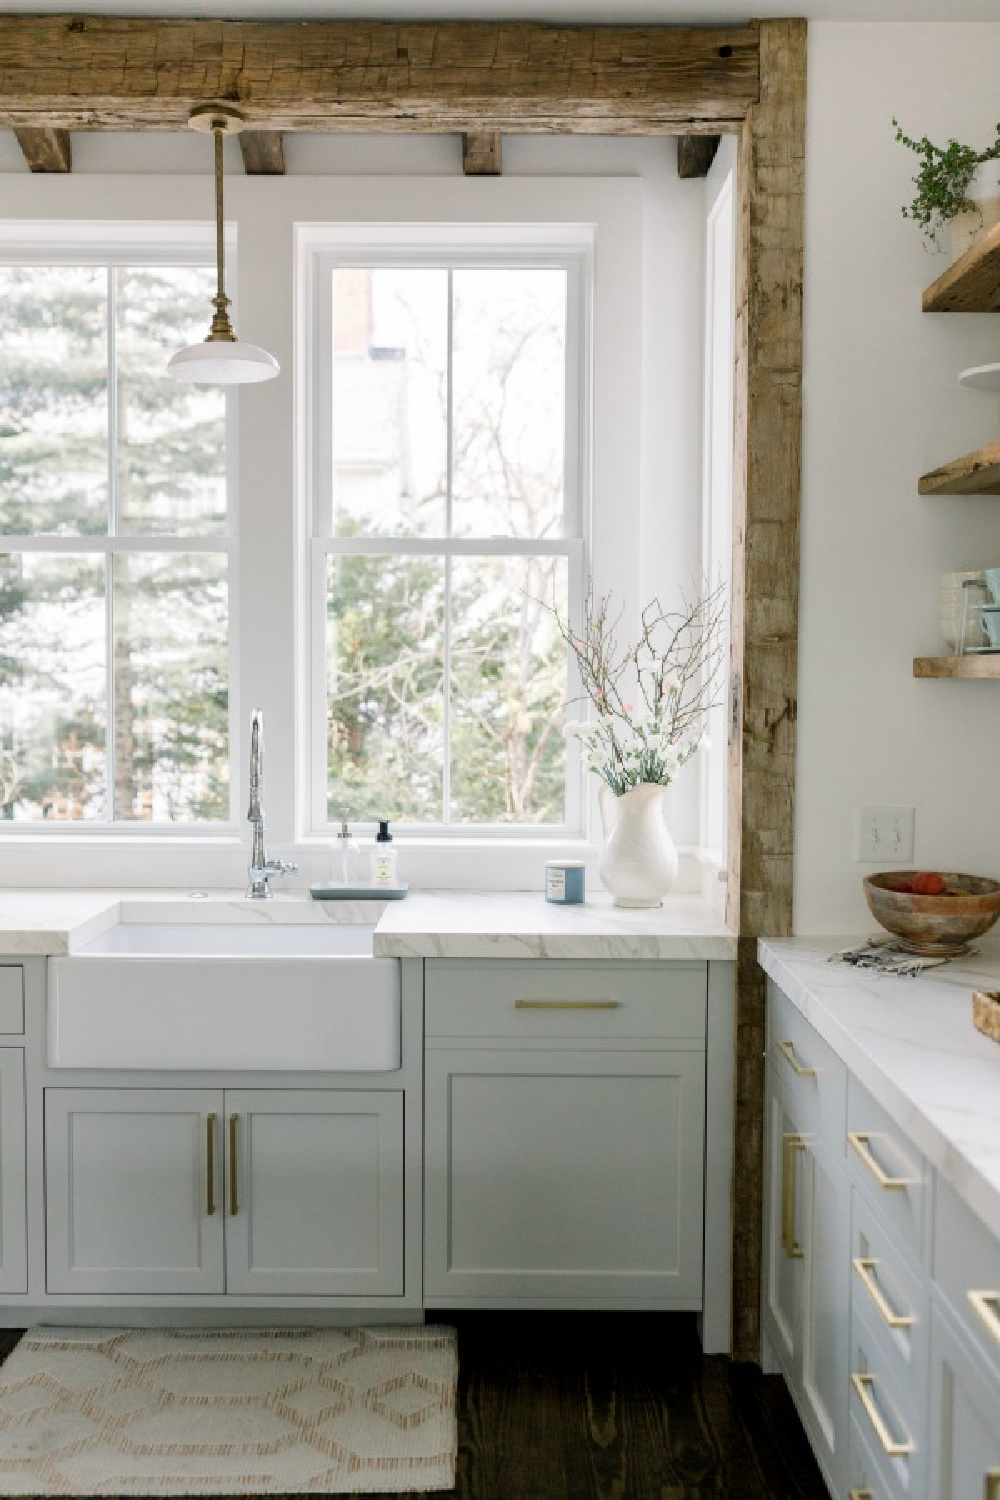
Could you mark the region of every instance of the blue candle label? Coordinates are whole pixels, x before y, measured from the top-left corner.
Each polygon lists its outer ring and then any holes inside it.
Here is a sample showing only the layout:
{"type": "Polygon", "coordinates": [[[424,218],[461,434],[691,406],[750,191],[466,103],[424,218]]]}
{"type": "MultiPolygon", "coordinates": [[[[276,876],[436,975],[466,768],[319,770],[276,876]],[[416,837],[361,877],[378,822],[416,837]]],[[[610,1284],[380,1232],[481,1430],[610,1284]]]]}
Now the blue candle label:
{"type": "Polygon", "coordinates": [[[566,901],[566,871],[562,868],[546,868],[546,899],[553,901],[566,901]]]}

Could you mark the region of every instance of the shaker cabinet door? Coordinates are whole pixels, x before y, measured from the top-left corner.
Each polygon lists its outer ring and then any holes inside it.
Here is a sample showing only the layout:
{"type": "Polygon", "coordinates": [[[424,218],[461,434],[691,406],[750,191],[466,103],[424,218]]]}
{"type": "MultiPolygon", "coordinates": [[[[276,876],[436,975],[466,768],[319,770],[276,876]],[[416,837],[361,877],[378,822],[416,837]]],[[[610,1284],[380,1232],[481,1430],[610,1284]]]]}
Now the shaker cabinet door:
{"type": "Polygon", "coordinates": [[[222,1184],[222,1091],[167,1089],[53,1089],[45,1090],[45,1114],[47,1287],[49,1292],[108,1293],[216,1293],[224,1291],[222,1184]]]}
{"type": "Polygon", "coordinates": [[[372,1090],[227,1090],[225,1094],[227,1155],[226,1210],[227,1291],[231,1293],[267,1295],[382,1296],[403,1295],[403,1093],[372,1090]]]}
{"type": "Polygon", "coordinates": [[[626,1306],[700,1307],[702,1291],[704,1107],[704,1052],[443,1049],[426,1054],[425,1297],[491,1305],[626,1306]]]}
{"type": "Polygon", "coordinates": [[[20,1048],[2,1048],[0,1052],[0,1293],[23,1293],[27,1291],[26,1225],[26,1164],[24,1074],[24,1054],[20,1048]]]}

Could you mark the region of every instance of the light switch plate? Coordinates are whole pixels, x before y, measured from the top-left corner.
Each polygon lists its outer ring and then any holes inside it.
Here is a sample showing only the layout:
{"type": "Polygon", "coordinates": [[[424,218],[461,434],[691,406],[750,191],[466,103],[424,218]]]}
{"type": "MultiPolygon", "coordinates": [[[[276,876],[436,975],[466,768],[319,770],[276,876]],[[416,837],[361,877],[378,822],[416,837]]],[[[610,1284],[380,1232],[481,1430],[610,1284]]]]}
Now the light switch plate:
{"type": "Polygon", "coordinates": [[[913,860],[915,809],[911,806],[894,806],[890,807],[864,807],[860,808],[857,857],[859,861],[893,865],[904,864],[913,860]]]}

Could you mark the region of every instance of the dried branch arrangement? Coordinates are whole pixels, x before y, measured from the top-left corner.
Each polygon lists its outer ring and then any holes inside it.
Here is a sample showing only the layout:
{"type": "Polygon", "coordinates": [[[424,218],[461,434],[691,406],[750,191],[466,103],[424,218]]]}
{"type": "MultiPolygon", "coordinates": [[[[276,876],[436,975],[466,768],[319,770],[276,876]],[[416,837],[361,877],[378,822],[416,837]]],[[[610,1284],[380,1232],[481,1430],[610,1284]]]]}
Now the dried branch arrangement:
{"type": "Polygon", "coordinates": [[[554,611],[558,627],[575,658],[586,697],[596,710],[597,718],[568,722],[565,733],[578,736],[585,750],[587,764],[617,796],[642,783],[669,784],[689,758],[706,743],[705,729],[708,712],[721,701],[725,663],[725,587],[720,583],[677,611],[666,611],[656,598],[643,609],[638,640],[627,647],[618,642],[622,614],[613,612],[609,594],[596,599],[588,588],[581,634],[576,632],[554,611]]]}

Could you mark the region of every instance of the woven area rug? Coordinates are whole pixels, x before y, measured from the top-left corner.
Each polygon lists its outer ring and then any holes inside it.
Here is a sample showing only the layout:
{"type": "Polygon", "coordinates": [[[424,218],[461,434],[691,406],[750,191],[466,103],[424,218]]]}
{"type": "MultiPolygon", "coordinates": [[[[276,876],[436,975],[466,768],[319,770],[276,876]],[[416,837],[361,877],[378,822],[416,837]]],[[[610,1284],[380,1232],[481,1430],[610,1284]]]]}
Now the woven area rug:
{"type": "Polygon", "coordinates": [[[451,1489],[455,1480],[457,1340],[452,1328],[415,1325],[411,1327],[284,1330],[133,1330],[40,1328],[27,1333],[0,1369],[0,1495],[147,1496],[319,1493],[338,1494],[451,1489]]]}

